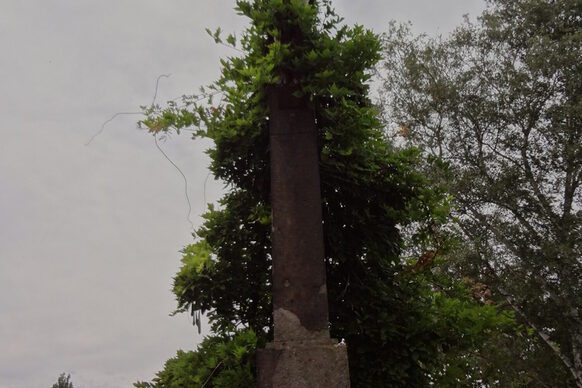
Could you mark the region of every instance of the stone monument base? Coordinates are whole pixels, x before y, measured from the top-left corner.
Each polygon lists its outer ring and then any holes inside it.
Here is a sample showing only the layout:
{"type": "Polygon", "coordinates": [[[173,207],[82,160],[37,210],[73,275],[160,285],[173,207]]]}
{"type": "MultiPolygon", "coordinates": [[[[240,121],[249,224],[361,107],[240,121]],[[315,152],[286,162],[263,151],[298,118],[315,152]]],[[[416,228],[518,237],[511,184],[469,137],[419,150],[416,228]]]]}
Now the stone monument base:
{"type": "Polygon", "coordinates": [[[347,351],[346,346],[330,339],[325,341],[291,341],[283,342],[275,341],[268,344],[265,349],[258,350],[257,355],[257,388],[349,388],[350,386],[347,351]]]}

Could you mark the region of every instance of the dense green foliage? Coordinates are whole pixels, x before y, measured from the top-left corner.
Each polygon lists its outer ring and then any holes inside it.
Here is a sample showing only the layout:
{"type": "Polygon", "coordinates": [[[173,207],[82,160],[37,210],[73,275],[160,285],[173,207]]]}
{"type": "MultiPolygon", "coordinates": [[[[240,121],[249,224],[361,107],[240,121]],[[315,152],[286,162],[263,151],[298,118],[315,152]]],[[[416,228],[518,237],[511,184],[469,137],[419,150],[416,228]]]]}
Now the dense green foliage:
{"type": "Polygon", "coordinates": [[[178,351],[176,357],[168,360],[162,371],[158,373],[151,383],[139,382],[133,385],[138,388],[147,388],[160,387],[173,388],[196,387],[252,387],[254,383],[254,361],[257,339],[251,330],[239,331],[232,335],[218,335],[206,338],[199,346],[196,352],[191,352],[178,351]]]}
{"type": "MultiPolygon", "coordinates": [[[[464,372],[463,352],[481,344],[493,333],[512,325],[512,314],[498,312],[494,306],[477,302],[463,281],[453,281],[435,266],[444,256],[450,244],[444,227],[449,210],[448,198],[438,186],[430,187],[427,180],[417,172],[421,157],[416,149],[395,150],[386,136],[378,111],[367,96],[371,70],[380,58],[380,38],[360,26],[346,28],[326,0],[311,5],[299,0],[237,1],[237,10],[252,21],[239,43],[231,34],[224,40],[245,54],[222,60],[222,77],[198,96],[186,96],[181,104],[171,103],[166,107],[151,106],[142,124],[153,133],[194,129],[194,137],[212,138],[215,146],[208,151],[213,175],[225,182],[229,190],[217,208],[212,207],[204,214],[205,222],[196,232],[197,241],[183,250],[183,264],[173,283],[179,311],[198,310],[208,313],[214,334],[196,352],[181,353],[169,362],[150,387],[178,387],[184,380],[195,386],[203,381],[206,387],[250,386],[249,373],[254,373],[252,347],[247,345],[244,358],[231,358],[236,345],[239,326],[252,331],[259,346],[272,338],[270,291],[270,190],[267,94],[268,86],[277,83],[295,84],[297,93],[308,97],[316,118],[320,156],[321,186],[331,335],[347,343],[352,387],[426,386],[431,382],[451,386],[471,378],[477,382],[478,373],[464,372]],[[426,260],[412,257],[405,261],[405,252],[420,252],[426,260]],[[407,245],[400,230],[411,230],[407,245]]],[[[211,34],[219,43],[222,39],[219,31],[211,34]]]]}
{"type": "Polygon", "coordinates": [[[464,23],[447,40],[412,37],[405,27],[394,26],[386,39],[385,86],[387,102],[396,131],[408,144],[421,147],[426,154],[441,161],[442,169],[429,168],[430,176],[452,193],[461,231],[468,243],[458,255],[456,274],[469,276],[486,284],[494,291],[493,298],[505,303],[517,312],[519,319],[536,333],[537,338],[496,341],[504,344],[504,351],[518,370],[503,383],[523,386],[582,386],[582,138],[582,2],[578,0],[492,0],[478,24],[464,23]]]}

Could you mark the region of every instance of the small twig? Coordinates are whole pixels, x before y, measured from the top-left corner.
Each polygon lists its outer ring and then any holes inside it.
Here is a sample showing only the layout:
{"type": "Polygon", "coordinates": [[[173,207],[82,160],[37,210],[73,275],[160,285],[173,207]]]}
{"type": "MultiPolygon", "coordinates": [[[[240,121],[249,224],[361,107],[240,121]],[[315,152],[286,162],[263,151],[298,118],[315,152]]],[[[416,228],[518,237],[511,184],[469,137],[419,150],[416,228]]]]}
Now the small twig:
{"type": "Polygon", "coordinates": [[[194,229],[194,225],[190,217],[192,209],[190,199],[188,193],[188,184],[187,179],[185,175],[182,171],[172,160],[163,150],[160,146],[158,142],[157,136],[158,135],[154,134],[154,142],[157,148],[162,154],[174,167],[179,173],[182,177],[184,181],[184,187],[185,187],[184,191],[188,206],[188,211],[186,219],[190,224],[193,231],[194,229]]]}
{"type": "Polygon", "coordinates": [[[210,375],[201,387],[202,388],[204,388],[206,385],[210,380],[213,375],[218,368],[223,362],[224,361],[220,361],[216,366],[210,375]]]}
{"type": "Polygon", "coordinates": [[[172,75],[170,74],[162,74],[157,77],[155,86],[155,90],[151,105],[152,107],[155,103],[155,101],[157,97],[158,89],[159,82],[162,77],[167,78],[168,78],[172,75]]]}
{"type": "Polygon", "coordinates": [[[245,51],[238,48],[232,45],[224,43],[225,42],[217,42],[222,45],[228,48],[239,52],[245,54],[245,51]]]}
{"type": "Polygon", "coordinates": [[[94,139],[101,134],[104,130],[106,125],[115,119],[116,117],[124,115],[141,115],[144,113],[142,112],[119,112],[114,114],[111,118],[105,121],[101,126],[100,130],[95,133],[89,140],[89,141],[85,143],[85,146],[89,146],[94,139]]]}
{"type": "MultiPolygon", "coordinates": [[[[106,125],[115,119],[116,117],[124,115],[143,115],[143,112],[119,112],[114,114],[111,118],[107,120],[102,124],[100,129],[85,143],[85,146],[89,146],[94,139],[102,133],[105,129],[106,125]]],[[[152,108],[155,103],[157,96],[158,92],[159,82],[161,78],[169,78],[172,74],[162,74],[157,77],[155,85],[155,89],[154,94],[151,104],[152,108]]]]}

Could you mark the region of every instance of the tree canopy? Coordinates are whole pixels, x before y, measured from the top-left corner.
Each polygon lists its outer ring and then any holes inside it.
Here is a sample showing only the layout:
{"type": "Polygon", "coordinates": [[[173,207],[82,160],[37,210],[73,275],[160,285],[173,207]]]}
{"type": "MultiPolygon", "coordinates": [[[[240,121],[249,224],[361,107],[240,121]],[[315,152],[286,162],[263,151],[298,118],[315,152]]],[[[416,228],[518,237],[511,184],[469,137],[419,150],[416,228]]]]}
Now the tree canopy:
{"type": "Polygon", "coordinates": [[[66,375],[65,373],[62,373],[58,378],[57,382],[52,385],[52,388],[73,388],[73,384],[70,380],[70,375],[66,375]]]}
{"type": "MultiPolygon", "coordinates": [[[[446,39],[412,36],[406,27],[393,24],[385,42],[385,60],[383,70],[385,98],[393,133],[403,139],[406,144],[420,147],[427,156],[442,162],[430,166],[430,174],[435,182],[445,185],[454,198],[453,204],[461,232],[468,244],[457,260],[457,273],[478,279],[493,290],[496,298],[516,311],[519,319],[536,333],[538,338],[533,348],[556,367],[538,373],[530,366],[530,377],[547,386],[582,385],[582,190],[582,12],[582,2],[575,0],[540,1],[536,0],[494,0],[476,25],[467,21],[446,39]]],[[[513,359],[520,361],[541,359],[530,352],[524,352],[513,359]]]]}

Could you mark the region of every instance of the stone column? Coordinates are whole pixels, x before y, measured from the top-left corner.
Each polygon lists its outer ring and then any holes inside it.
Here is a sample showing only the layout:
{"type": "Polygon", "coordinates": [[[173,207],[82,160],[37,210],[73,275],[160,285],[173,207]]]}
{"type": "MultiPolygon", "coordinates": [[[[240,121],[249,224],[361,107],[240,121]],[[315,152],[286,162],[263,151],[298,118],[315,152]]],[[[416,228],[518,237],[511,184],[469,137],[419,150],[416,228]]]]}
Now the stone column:
{"type": "Polygon", "coordinates": [[[272,236],[274,341],[258,353],[258,388],[286,388],[349,387],[348,361],[346,348],[330,338],[325,271],[318,151],[314,114],[305,100],[294,97],[290,86],[272,86],[268,92],[270,114],[271,196],[273,223],[272,236]]]}

